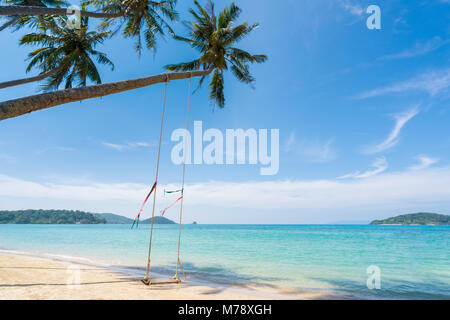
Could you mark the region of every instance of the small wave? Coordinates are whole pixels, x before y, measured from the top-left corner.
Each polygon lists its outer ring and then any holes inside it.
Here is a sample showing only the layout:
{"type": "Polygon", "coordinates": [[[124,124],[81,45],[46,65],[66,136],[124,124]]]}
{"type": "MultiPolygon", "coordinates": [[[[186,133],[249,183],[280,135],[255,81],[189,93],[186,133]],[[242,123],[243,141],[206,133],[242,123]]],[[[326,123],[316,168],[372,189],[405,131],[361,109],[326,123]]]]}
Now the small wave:
{"type": "Polygon", "coordinates": [[[109,268],[111,265],[103,263],[96,261],[83,257],[58,254],[42,252],[32,252],[15,250],[7,249],[0,249],[0,253],[5,254],[16,255],[47,259],[54,261],[59,261],[93,266],[105,268],[109,268]]]}

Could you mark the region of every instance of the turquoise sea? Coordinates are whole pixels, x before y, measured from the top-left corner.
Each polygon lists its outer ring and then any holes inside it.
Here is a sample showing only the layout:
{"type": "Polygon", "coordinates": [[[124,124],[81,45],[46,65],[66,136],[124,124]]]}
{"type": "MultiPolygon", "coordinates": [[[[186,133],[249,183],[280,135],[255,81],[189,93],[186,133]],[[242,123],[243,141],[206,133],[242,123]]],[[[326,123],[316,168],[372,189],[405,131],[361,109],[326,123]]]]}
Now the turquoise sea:
{"type": "MultiPolygon", "coordinates": [[[[302,290],[326,292],[337,298],[390,299],[450,299],[450,226],[380,226],[358,225],[182,225],[182,261],[185,272],[190,280],[202,280],[219,283],[249,283],[270,285],[302,290]],[[380,268],[381,289],[367,289],[367,269],[371,264],[380,268]]],[[[143,275],[147,257],[149,233],[149,227],[141,225],[138,230],[131,230],[129,225],[0,225],[0,252],[18,251],[39,255],[85,261],[143,275]]],[[[173,276],[176,260],[178,225],[155,225],[152,254],[152,271],[173,276]]]]}

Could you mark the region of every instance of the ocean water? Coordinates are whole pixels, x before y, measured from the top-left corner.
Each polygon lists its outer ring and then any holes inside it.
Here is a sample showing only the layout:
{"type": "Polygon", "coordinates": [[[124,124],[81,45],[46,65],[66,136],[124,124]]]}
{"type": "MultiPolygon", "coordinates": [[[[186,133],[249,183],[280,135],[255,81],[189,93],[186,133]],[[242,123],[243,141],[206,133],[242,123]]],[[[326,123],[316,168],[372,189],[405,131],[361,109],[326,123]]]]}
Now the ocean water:
{"type": "MultiPolygon", "coordinates": [[[[181,258],[184,270],[190,280],[204,280],[219,283],[229,283],[258,284],[289,288],[295,290],[308,290],[328,293],[338,298],[389,299],[450,299],[450,226],[380,226],[358,225],[183,225],[181,258]],[[372,265],[380,267],[381,288],[370,290],[366,284],[368,278],[367,268],[372,265]]],[[[40,255],[85,261],[131,272],[140,275],[144,275],[148,249],[149,226],[142,226],[132,231],[129,225],[0,225],[0,249],[6,251],[12,250],[40,255]]],[[[176,264],[178,225],[155,225],[152,252],[152,271],[173,276],[176,264]]]]}

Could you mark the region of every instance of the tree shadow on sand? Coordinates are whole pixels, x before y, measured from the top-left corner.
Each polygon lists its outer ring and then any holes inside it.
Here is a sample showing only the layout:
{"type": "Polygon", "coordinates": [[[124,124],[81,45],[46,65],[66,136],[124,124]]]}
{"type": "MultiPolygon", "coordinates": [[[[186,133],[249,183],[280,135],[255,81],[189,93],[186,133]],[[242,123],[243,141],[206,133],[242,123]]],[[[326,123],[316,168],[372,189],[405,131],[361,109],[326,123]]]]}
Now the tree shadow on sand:
{"type": "MultiPolygon", "coordinates": [[[[186,261],[182,266],[187,276],[186,280],[179,284],[150,285],[151,290],[171,290],[175,288],[182,288],[188,286],[206,286],[211,288],[201,293],[205,295],[213,295],[218,294],[230,288],[243,289],[255,292],[261,289],[267,289],[274,293],[278,293],[286,296],[312,292],[308,290],[303,290],[296,288],[285,288],[276,283],[281,280],[289,280],[281,277],[270,277],[240,273],[234,271],[219,265],[204,267],[200,267],[186,261]]],[[[135,274],[134,280],[139,281],[145,276],[146,269],[142,267],[130,266],[113,266],[112,269],[127,274],[135,274]]],[[[151,268],[150,277],[154,276],[156,278],[164,277],[169,278],[175,274],[176,265],[162,267],[156,266],[151,268]]],[[[182,278],[180,270],[178,275],[182,278]]]]}

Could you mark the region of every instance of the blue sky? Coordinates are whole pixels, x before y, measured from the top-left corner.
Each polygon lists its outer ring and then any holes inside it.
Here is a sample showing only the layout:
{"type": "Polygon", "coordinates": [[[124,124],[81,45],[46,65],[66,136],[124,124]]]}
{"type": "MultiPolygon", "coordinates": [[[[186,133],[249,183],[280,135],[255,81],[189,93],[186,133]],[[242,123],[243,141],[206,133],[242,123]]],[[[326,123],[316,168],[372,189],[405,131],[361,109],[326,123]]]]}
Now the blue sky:
{"type": "MultiPolygon", "coordinates": [[[[269,62],[250,68],[257,80],[253,88],[239,83],[230,74],[226,75],[226,107],[221,111],[210,104],[206,85],[192,96],[191,121],[202,120],[204,129],[273,128],[280,130],[280,169],[276,176],[260,176],[258,165],[195,165],[187,167],[185,204],[187,222],[214,223],[329,223],[345,221],[368,221],[374,218],[419,211],[450,212],[450,24],[450,1],[321,1],[263,1],[237,1],[243,12],[240,21],[257,22],[262,26],[241,43],[241,47],[253,53],[263,53],[269,55],[269,62]],[[368,30],[366,7],[376,3],[381,9],[382,30],[368,30]]],[[[77,209],[98,212],[112,212],[134,217],[154,178],[163,84],[92,100],[68,104],[0,122],[0,209],[51,208],[77,209]]],[[[164,65],[196,58],[196,51],[170,39],[160,40],[156,54],[145,50],[140,58],[135,52],[133,41],[119,35],[97,48],[107,54],[116,66],[114,71],[101,67],[103,83],[162,73],[164,65]]],[[[170,162],[170,152],[175,143],[170,141],[170,134],[174,129],[184,127],[188,81],[174,81],[169,84],[164,142],[162,149],[160,184],[180,185],[181,169],[170,162]]],[[[16,45],[23,32],[8,33],[0,32],[1,81],[25,77],[26,57],[31,48],[16,45]]],[[[0,91],[1,101],[38,92],[38,85],[31,84],[0,91]]],[[[178,8],[182,20],[187,20],[191,1],[180,1],[178,8]]],[[[166,196],[159,201],[158,210],[173,199],[166,196]]],[[[216,7],[221,9],[229,1],[216,1],[216,7]]],[[[181,23],[175,25],[176,33],[184,33],[181,23]]],[[[166,216],[175,218],[178,210],[171,210],[166,216]]],[[[143,215],[151,215],[149,205],[143,215]]]]}

